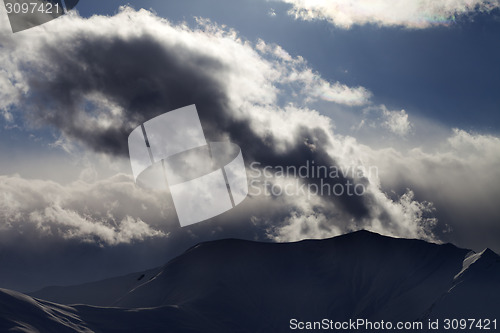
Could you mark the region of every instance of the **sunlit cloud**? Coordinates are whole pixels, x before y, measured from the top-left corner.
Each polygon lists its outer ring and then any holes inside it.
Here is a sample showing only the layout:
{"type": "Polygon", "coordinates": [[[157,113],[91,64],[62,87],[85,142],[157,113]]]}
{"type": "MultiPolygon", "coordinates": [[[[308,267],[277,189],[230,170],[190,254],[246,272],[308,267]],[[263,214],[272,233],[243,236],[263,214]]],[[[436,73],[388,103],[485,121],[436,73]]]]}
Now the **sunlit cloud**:
{"type": "Polygon", "coordinates": [[[326,20],[338,27],[348,29],[355,25],[373,24],[383,26],[403,26],[409,28],[426,28],[438,25],[448,25],[455,21],[456,16],[464,15],[478,11],[489,11],[500,6],[499,1],[479,0],[456,0],[444,1],[422,0],[362,0],[358,1],[350,0],[280,0],[293,5],[289,13],[297,18],[304,20],[313,20],[317,19],[326,20]]]}

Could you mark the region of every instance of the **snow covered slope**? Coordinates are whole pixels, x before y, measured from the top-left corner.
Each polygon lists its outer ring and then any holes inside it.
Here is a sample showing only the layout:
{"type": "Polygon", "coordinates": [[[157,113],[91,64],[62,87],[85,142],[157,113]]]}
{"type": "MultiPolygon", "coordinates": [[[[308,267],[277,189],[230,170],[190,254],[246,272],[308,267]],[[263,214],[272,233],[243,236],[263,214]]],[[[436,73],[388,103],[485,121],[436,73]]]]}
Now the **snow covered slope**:
{"type": "Polygon", "coordinates": [[[363,231],[324,240],[313,240],[285,244],[261,243],[238,240],[224,240],[199,244],[159,269],[79,286],[45,289],[35,294],[51,300],[66,303],[112,305],[120,308],[101,308],[82,305],[66,307],[21,296],[16,296],[23,305],[14,314],[27,314],[20,320],[14,321],[5,316],[3,311],[8,302],[1,301],[7,291],[0,295],[0,325],[5,322],[21,322],[34,327],[43,319],[43,323],[53,323],[47,319],[48,313],[56,313],[56,323],[67,325],[76,332],[83,332],[87,329],[99,332],[156,332],[160,331],[183,332],[287,332],[290,318],[306,321],[315,321],[327,318],[339,321],[357,318],[391,321],[437,318],[483,318],[500,318],[500,257],[489,249],[477,254],[448,244],[438,245],[416,240],[395,239],[363,231]],[[49,311],[32,311],[33,303],[56,309],[49,311]]]}
{"type": "Polygon", "coordinates": [[[156,268],[142,272],[129,274],[125,276],[117,277],[70,287],[47,287],[35,292],[28,294],[31,296],[63,304],[83,304],[99,306],[111,306],[120,298],[131,290],[150,280],[160,272],[162,268],[156,268]]]}
{"type": "Polygon", "coordinates": [[[475,254],[471,253],[464,262],[464,268],[455,278],[449,290],[445,293],[433,304],[426,317],[433,318],[455,318],[459,319],[464,318],[483,319],[496,319],[500,321],[500,257],[488,248],[482,252],[475,254]]]}
{"type": "Polygon", "coordinates": [[[62,332],[60,333],[72,332],[86,333],[93,332],[85,324],[79,316],[74,308],[34,299],[20,293],[3,289],[0,289],[0,332],[62,332]]]}
{"type": "Polygon", "coordinates": [[[316,320],[333,317],[338,320],[359,318],[393,320],[414,319],[428,309],[442,293],[449,289],[454,277],[462,268],[464,257],[469,251],[456,248],[452,245],[437,245],[415,240],[394,239],[362,231],[322,241],[308,241],[286,244],[271,244],[229,240],[200,244],[166,265],[156,277],[125,295],[116,305],[126,307],[155,307],[169,304],[191,309],[214,316],[218,320],[227,320],[226,316],[237,322],[248,322],[244,325],[252,325],[255,317],[247,314],[255,314],[274,328],[294,314],[299,315],[305,319],[316,320]]]}
{"type": "Polygon", "coordinates": [[[80,305],[70,307],[36,299],[30,297],[14,291],[0,289],[0,332],[47,333],[151,333],[165,332],[186,333],[213,332],[230,332],[222,325],[218,325],[195,313],[189,313],[173,306],[148,309],[131,309],[103,308],[80,305]]]}

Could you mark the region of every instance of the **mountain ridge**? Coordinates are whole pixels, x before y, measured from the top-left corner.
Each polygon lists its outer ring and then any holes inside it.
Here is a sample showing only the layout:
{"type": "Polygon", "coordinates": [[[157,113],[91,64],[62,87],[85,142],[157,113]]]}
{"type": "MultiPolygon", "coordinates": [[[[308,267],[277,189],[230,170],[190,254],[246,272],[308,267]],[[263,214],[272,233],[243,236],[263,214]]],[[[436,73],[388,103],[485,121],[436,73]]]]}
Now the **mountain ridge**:
{"type": "Polygon", "coordinates": [[[365,231],[357,232],[322,240],[307,240],[291,243],[267,243],[229,239],[200,243],[158,268],[125,276],[79,286],[54,288],[30,294],[35,297],[66,304],[88,303],[85,305],[71,305],[78,317],[103,332],[127,332],[127,328],[145,315],[156,329],[162,325],[175,326],[174,332],[192,331],[197,332],[277,332],[288,331],[288,322],[292,317],[301,320],[319,320],[326,318],[342,321],[356,318],[391,321],[422,320],[463,316],[498,316],[497,300],[500,296],[500,257],[491,250],[484,250],[478,254],[451,244],[436,244],[418,240],[393,238],[365,231]],[[111,317],[118,316],[123,323],[119,331],[110,329],[111,322],[101,319],[102,315],[111,317]],[[123,319],[124,313],[137,319],[123,319]],[[161,314],[161,319],[154,319],[155,314],[161,314]]]}
{"type": "MultiPolygon", "coordinates": [[[[79,290],[75,290],[75,298],[70,297],[72,290],[87,286],[90,287],[104,283],[109,281],[111,285],[117,285],[116,281],[125,278],[132,281],[128,284],[129,288],[122,288],[121,292],[125,291],[130,292],[151,280],[167,266],[174,263],[182,257],[188,256],[191,252],[213,247],[225,247],[234,244],[240,246],[244,244],[253,245],[260,247],[278,247],[291,245],[316,247],[320,244],[332,242],[347,242],[351,247],[354,245],[365,247],[371,245],[365,241],[372,242],[378,240],[389,239],[395,242],[409,242],[422,245],[426,244],[443,247],[447,247],[461,251],[473,252],[475,251],[461,249],[450,243],[441,244],[431,243],[417,239],[397,238],[389,237],[365,230],[361,230],[330,238],[318,240],[312,239],[308,239],[287,243],[260,242],[251,240],[243,240],[231,238],[219,240],[202,242],[195,245],[189,248],[181,255],[168,261],[165,265],[144,271],[128,274],[124,276],[116,277],[73,286],[52,286],[27,294],[32,296],[57,302],[64,304],[88,304],[98,306],[109,306],[118,305],[117,299],[122,297],[95,299],[91,299],[92,293],[84,292],[85,295],[90,297],[80,300],[79,290]],[[140,282],[136,280],[143,275],[144,275],[140,282]],[[141,283],[133,283],[137,281],[141,283]]],[[[118,296],[116,292],[112,296],[118,296]]],[[[493,254],[497,254],[490,250],[493,254]]],[[[124,292],[121,296],[125,296],[124,292]]]]}

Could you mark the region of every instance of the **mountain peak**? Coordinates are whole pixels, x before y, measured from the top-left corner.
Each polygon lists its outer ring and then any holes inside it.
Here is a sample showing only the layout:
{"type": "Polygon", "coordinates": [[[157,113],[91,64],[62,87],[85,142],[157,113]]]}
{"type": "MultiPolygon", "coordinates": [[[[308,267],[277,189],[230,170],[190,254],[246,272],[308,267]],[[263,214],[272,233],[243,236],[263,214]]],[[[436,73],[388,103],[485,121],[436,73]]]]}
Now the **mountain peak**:
{"type": "MultiPolygon", "coordinates": [[[[488,249],[479,253],[471,252],[448,244],[440,245],[418,240],[387,237],[365,230],[323,240],[308,240],[292,243],[267,243],[230,239],[201,243],[156,270],[81,286],[69,287],[46,291],[44,295],[33,295],[59,303],[62,298],[50,297],[56,293],[64,296],[65,304],[81,303],[141,310],[129,312],[138,316],[147,315],[146,309],[161,314],[161,318],[167,318],[170,326],[175,318],[183,318],[182,323],[195,323],[203,317],[216,326],[208,332],[234,332],[236,327],[245,327],[247,331],[284,331],[283,323],[289,321],[291,313],[298,318],[330,318],[341,321],[357,318],[397,321],[413,320],[427,315],[431,318],[452,318],[466,314],[477,316],[494,312],[500,294],[498,280],[498,255],[488,249]],[[93,297],[104,305],[87,301],[93,297]],[[461,271],[459,280],[453,279],[461,271]],[[481,312],[475,310],[481,304],[481,312]]],[[[85,315],[98,311],[84,306],[73,306],[85,315]]]]}
{"type": "Polygon", "coordinates": [[[471,250],[466,256],[463,262],[462,270],[457,274],[456,274],[454,279],[456,280],[461,277],[473,267],[475,268],[479,266],[487,266],[496,262],[500,262],[500,256],[490,249],[486,247],[486,249],[482,251],[477,253],[471,250]]]}
{"type": "Polygon", "coordinates": [[[500,255],[495,252],[489,248],[486,248],[486,249],[482,251],[482,256],[485,257],[495,258],[500,259],[500,255]]]}

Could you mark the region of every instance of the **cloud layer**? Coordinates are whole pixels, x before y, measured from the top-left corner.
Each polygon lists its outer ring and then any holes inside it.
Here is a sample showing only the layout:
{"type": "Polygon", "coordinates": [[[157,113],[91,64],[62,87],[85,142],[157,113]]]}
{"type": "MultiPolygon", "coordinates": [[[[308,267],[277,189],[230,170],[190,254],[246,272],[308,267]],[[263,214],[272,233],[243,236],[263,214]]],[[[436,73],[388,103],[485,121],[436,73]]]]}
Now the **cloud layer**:
{"type": "Polygon", "coordinates": [[[437,209],[435,215],[442,222],[442,227],[439,233],[441,238],[469,247],[480,249],[486,246],[499,250],[500,225],[497,220],[500,213],[497,203],[497,199],[500,194],[500,138],[490,135],[472,134],[456,128],[445,142],[437,142],[433,150],[416,148],[406,152],[401,152],[394,149],[384,149],[370,153],[368,159],[380,166],[380,178],[384,188],[388,190],[401,191],[408,187],[414,191],[417,198],[425,198],[433,203],[437,209]]]}
{"type": "Polygon", "coordinates": [[[17,176],[0,176],[1,195],[0,206],[0,219],[2,223],[0,228],[4,242],[8,242],[6,235],[13,233],[20,233],[35,239],[40,237],[44,238],[59,237],[103,245],[113,245],[143,241],[148,238],[157,237],[167,237],[165,233],[150,226],[157,220],[152,218],[153,214],[164,215],[165,204],[160,201],[158,195],[142,191],[134,186],[129,177],[122,175],[118,175],[109,179],[91,184],[79,181],[65,186],[50,181],[32,180],[23,179],[17,176]],[[151,224],[146,224],[143,219],[147,220],[151,224]]]}
{"type": "MultiPolygon", "coordinates": [[[[144,121],[167,111],[191,104],[197,104],[207,139],[211,141],[230,139],[241,147],[248,163],[257,161],[265,165],[301,166],[308,161],[324,167],[350,165],[343,160],[344,142],[333,135],[331,120],[306,107],[281,105],[280,99],[287,95],[302,103],[320,99],[347,106],[368,104],[371,93],[363,87],[349,87],[341,83],[324,81],[301,57],[293,58],[281,47],[260,41],[254,44],[244,40],[234,31],[224,29],[208,21],[200,20],[197,30],[181,25],[175,26],[147,11],[136,11],[125,7],[115,16],[83,19],[75,15],[65,17],[37,29],[34,33],[3,38],[13,51],[10,57],[4,57],[2,65],[7,72],[17,74],[10,79],[12,90],[18,85],[18,99],[3,109],[14,109],[22,104],[22,115],[31,126],[55,126],[67,140],[77,141],[94,151],[121,157],[127,157],[126,139],[131,130],[144,121]]],[[[403,206],[395,210],[397,204],[380,192],[377,186],[370,186],[363,196],[335,195],[319,195],[303,209],[291,209],[279,217],[272,213],[276,226],[271,228],[278,239],[291,240],[335,234],[361,228],[370,228],[393,235],[433,239],[429,227],[404,217],[403,206]],[[319,233],[304,231],[300,237],[283,236],[278,229],[281,222],[292,226],[300,217],[312,214],[323,215],[319,228],[328,232],[319,233]]],[[[323,180],[330,186],[352,184],[369,185],[370,180],[363,176],[341,175],[323,180]]],[[[59,221],[68,221],[69,215],[62,216],[60,206],[53,206],[37,216],[37,221],[46,218],[59,221]]],[[[286,206],[303,208],[305,198],[298,196],[287,200],[286,206]]],[[[108,239],[108,243],[131,240],[118,232],[108,239]]],[[[94,219],[92,233],[105,233],[94,219]]],[[[302,179],[303,184],[319,185],[319,179],[302,179]]],[[[138,229],[142,219],[124,225],[138,229]]],[[[151,235],[152,230],[141,230],[140,234],[151,235]]],[[[83,237],[88,228],[76,233],[83,237]]],[[[131,220],[113,219],[126,222],[131,220]]]]}
{"type": "Polygon", "coordinates": [[[355,25],[374,24],[382,26],[403,26],[409,28],[426,28],[437,25],[445,25],[450,23],[459,15],[464,15],[478,11],[489,11],[500,6],[500,2],[496,0],[450,0],[444,1],[422,0],[398,0],[394,1],[384,0],[280,0],[293,5],[289,13],[297,18],[305,20],[312,20],[317,19],[326,20],[338,27],[348,29],[355,25]]]}

